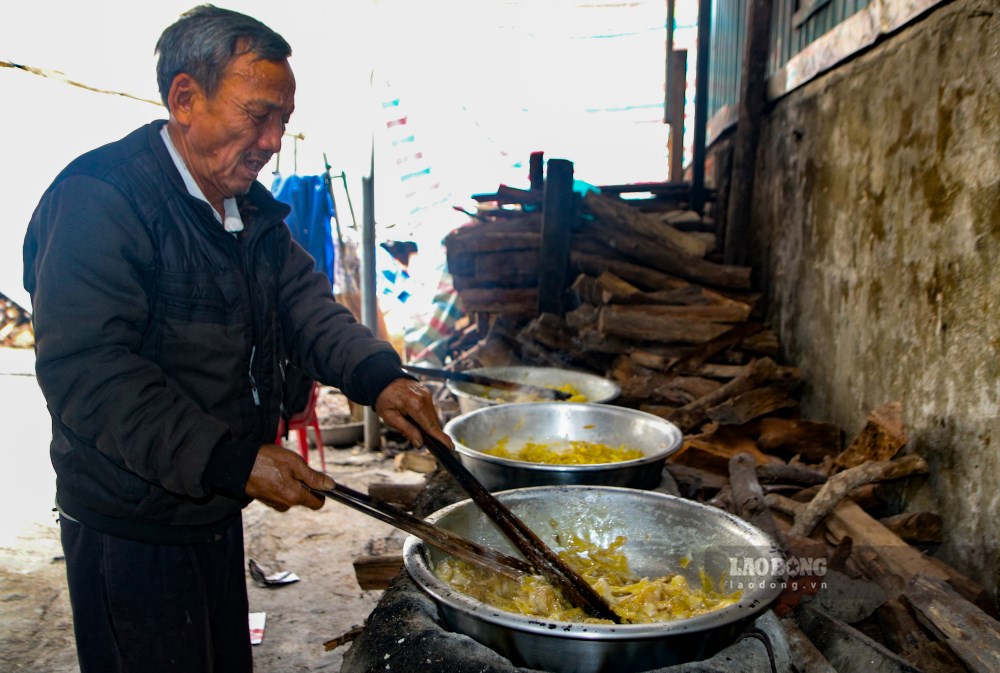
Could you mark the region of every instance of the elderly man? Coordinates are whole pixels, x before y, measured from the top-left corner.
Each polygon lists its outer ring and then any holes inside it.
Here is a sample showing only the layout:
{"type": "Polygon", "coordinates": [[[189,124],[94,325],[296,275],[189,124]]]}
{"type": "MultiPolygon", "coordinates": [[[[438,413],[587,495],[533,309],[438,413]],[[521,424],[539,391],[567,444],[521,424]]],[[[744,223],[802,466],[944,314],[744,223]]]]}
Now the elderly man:
{"type": "Polygon", "coordinates": [[[43,196],[31,220],[24,243],[24,284],[32,296],[38,378],[54,422],[51,455],[57,476],[57,498],[81,672],[87,673],[176,671],[186,673],[251,672],[241,511],[253,498],[282,511],[299,504],[317,510],[324,501],[309,489],[332,488],[332,480],[274,442],[279,421],[284,368],[293,363],[315,380],[338,387],[359,404],[372,405],[385,422],[419,446],[423,429],[448,445],[428,391],[403,372],[397,354],[334,301],[327,277],[313,271],[313,259],[292,239],[283,219],[288,212],[255,178],[280,145],[294,105],[295,81],[289,64],[290,46],[276,33],[251,17],[206,5],[191,10],[163,32],[157,44],[157,81],[170,118],[139,128],[122,139],[81,156],[61,172],[43,196]]]}

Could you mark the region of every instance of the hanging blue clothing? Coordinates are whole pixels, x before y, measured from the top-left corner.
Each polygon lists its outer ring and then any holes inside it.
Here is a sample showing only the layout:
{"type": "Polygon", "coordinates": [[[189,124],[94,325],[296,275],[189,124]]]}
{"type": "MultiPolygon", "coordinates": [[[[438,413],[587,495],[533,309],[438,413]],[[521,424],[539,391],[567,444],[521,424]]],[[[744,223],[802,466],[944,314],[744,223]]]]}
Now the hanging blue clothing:
{"type": "Polygon", "coordinates": [[[332,288],[334,281],[334,246],[331,228],[331,218],[335,216],[333,201],[324,179],[323,175],[302,176],[293,174],[288,176],[277,176],[270,190],[276,199],[290,206],[292,210],[286,219],[286,223],[294,239],[302,245],[315,259],[316,270],[326,274],[330,280],[332,288]]]}

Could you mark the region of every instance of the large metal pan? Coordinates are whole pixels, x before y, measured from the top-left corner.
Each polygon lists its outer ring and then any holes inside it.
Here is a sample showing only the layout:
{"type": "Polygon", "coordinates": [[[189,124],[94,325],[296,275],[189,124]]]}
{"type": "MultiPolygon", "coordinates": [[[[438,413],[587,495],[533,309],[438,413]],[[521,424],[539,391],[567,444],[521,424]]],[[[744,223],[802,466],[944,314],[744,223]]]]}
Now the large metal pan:
{"type": "MultiPolygon", "coordinates": [[[[611,487],[559,486],[518,489],[496,495],[555,550],[560,549],[554,531],[571,529],[604,546],[620,534],[629,538],[624,549],[634,572],[651,577],[680,572],[697,587],[701,568],[713,578],[729,575],[729,589],[742,587],[742,597],[736,604],[692,618],[654,624],[590,624],[553,621],[499,610],[455,590],[435,576],[432,569],[444,554],[409,536],[404,544],[404,566],[415,582],[436,602],[448,627],[471,637],[510,659],[516,665],[558,673],[632,673],[706,658],[733,643],[742,629],[768,607],[781,591],[784,576],[767,571],[762,574],[733,576],[733,569],[783,569],[781,551],[767,534],[720,509],[656,492],[611,487]]],[[[503,536],[470,500],[463,501],[441,509],[426,519],[490,547],[513,553],[503,536]]]]}
{"type": "MultiPolygon", "coordinates": [[[[620,386],[615,382],[593,374],[574,370],[551,367],[516,366],[472,368],[468,373],[535,386],[554,388],[567,385],[573,386],[585,399],[580,401],[594,403],[607,403],[617,398],[621,391],[620,386]]],[[[464,414],[485,407],[511,402],[534,401],[506,390],[488,387],[474,383],[455,381],[447,381],[446,386],[457,398],[460,412],[464,414]]]]}
{"type": "Polygon", "coordinates": [[[617,486],[650,489],[660,484],[665,459],[680,448],[683,435],[676,426],[660,417],[633,409],[608,405],[565,402],[530,402],[489,406],[457,417],[446,423],[445,432],[453,438],[462,463],[491,491],[545,485],[577,484],[617,486]],[[642,458],[613,463],[578,465],[558,465],[527,462],[489,455],[483,452],[495,447],[501,439],[506,439],[506,447],[514,452],[528,442],[558,444],[573,440],[582,440],[637,449],[643,452],[642,458]]]}

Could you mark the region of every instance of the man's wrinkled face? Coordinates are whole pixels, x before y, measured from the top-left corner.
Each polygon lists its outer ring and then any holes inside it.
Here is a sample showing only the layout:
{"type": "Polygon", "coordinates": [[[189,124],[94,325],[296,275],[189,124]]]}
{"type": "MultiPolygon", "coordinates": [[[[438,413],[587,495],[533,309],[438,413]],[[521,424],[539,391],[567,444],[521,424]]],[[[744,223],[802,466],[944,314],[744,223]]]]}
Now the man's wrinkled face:
{"type": "Polygon", "coordinates": [[[288,62],[263,60],[251,53],[235,58],[226,69],[215,95],[209,98],[203,95],[196,96],[184,135],[182,152],[190,170],[210,203],[220,207],[223,199],[247,192],[263,167],[280,148],[285,127],[294,109],[295,80],[288,62]]]}

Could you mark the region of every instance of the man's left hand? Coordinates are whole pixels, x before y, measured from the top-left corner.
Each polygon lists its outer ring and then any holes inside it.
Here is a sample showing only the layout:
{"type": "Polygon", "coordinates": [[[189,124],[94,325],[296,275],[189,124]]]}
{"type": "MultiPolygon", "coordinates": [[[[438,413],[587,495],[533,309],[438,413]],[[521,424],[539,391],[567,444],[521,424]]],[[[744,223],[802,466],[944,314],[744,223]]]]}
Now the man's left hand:
{"type": "Polygon", "coordinates": [[[409,378],[400,378],[391,382],[380,394],[376,400],[373,408],[385,423],[405,436],[410,443],[419,448],[423,445],[420,428],[449,447],[455,448],[451,438],[443,432],[431,393],[425,386],[409,378]]]}

